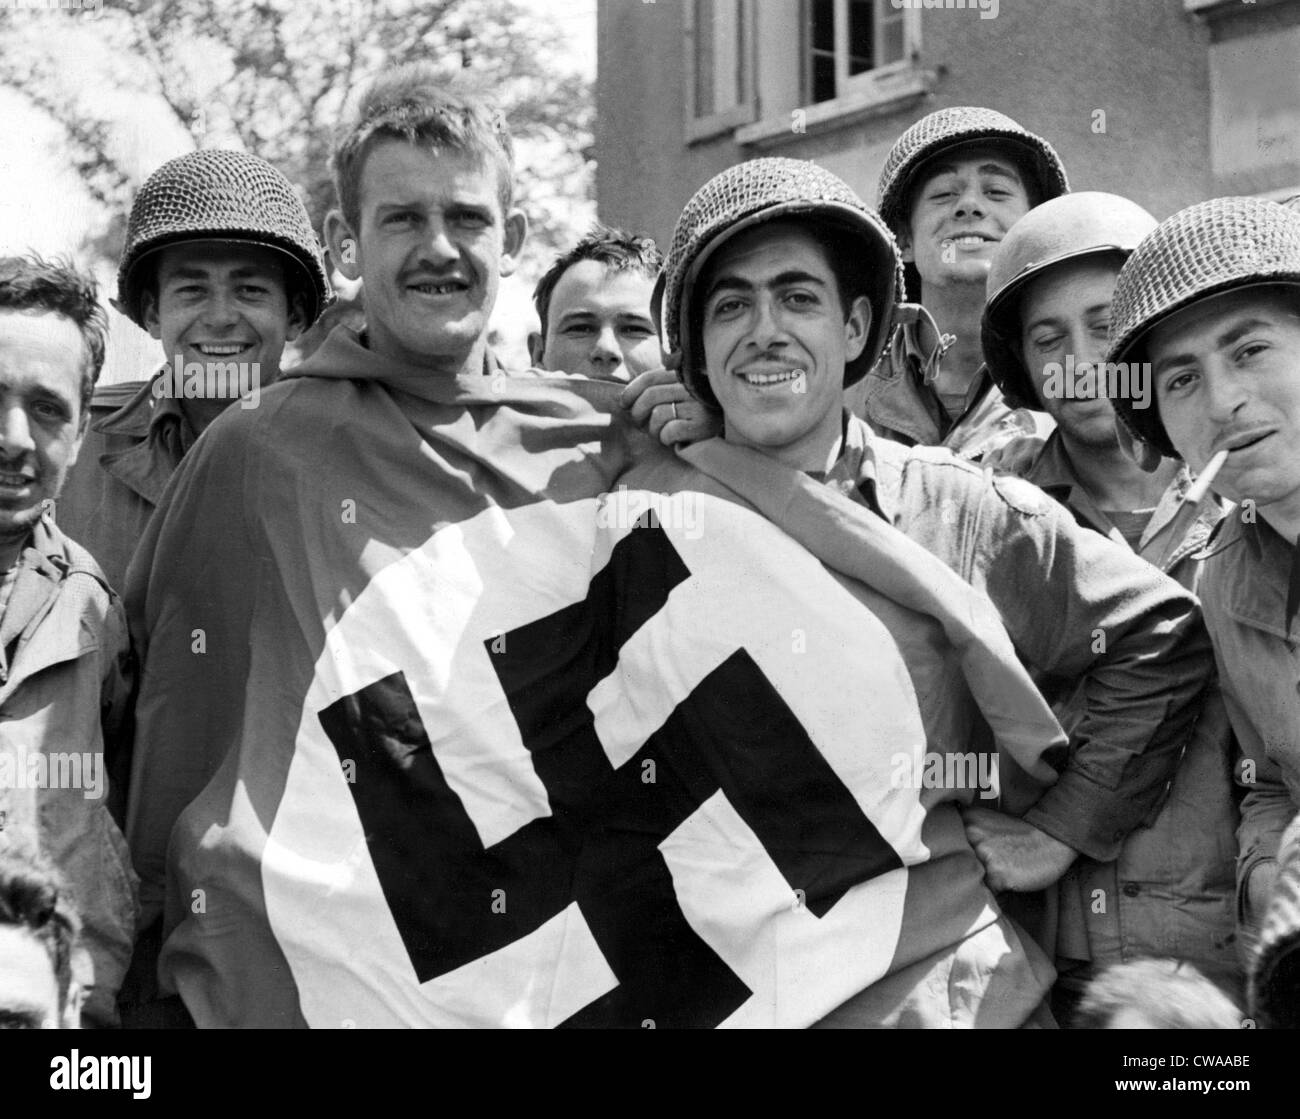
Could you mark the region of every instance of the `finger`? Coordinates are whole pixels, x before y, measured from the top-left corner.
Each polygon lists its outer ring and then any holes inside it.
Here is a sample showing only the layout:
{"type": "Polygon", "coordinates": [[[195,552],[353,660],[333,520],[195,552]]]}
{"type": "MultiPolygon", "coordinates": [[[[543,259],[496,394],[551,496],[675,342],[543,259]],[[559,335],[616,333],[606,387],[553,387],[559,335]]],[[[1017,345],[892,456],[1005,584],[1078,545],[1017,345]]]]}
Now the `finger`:
{"type": "MultiPolygon", "coordinates": [[[[651,414],[661,408],[670,413],[673,405],[677,405],[679,409],[690,399],[686,389],[680,383],[662,384],[646,387],[630,410],[633,421],[639,425],[644,424],[651,414]]],[[[675,418],[670,414],[668,418],[675,418]]]]}
{"type": "Polygon", "coordinates": [[[673,370],[664,368],[656,368],[645,371],[633,379],[625,388],[620,398],[620,402],[624,408],[632,408],[640,396],[648,389],[654,386],[668,384],[677,383],[677,375],[673,370]]]}
{"type": "Polygon", "coordinates": [[[680,417],[673,420],[670,415],[668,422],[664,424],[660,431],[659,439],[665,446],[672,447],[689,444],[709,435],[708,430],[697,421],[680,417]]]}
{"type": "Polygon", "coordinates": [[[669,445],[664,437],[664,432],[673,420],[671,409],[666,406],[659,406],[651,411],[645,425],[649,434],[652,438],[669,445]]]}

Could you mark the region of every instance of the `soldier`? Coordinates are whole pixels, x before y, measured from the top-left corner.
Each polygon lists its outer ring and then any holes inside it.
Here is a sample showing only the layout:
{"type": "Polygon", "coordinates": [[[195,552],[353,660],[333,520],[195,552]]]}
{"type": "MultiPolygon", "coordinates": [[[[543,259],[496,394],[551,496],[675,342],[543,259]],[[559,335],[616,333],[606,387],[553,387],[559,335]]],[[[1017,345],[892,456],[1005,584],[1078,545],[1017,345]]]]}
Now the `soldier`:
{"type": "MultiPolygon", "coordinates": [[[[1152,216],[1131,200],[1108,194],[1081,191],[1046,202],[1018,221],[994,252],[982,333],[987,367],[1010,407],[1046,411],[1058,427],[1019,473],[1066,506],[1080,523],[1143,557],[1195,593],[1204,565],[1199,551],[1227,508],[1213,493],[1185,505],[1193,479],[1182,461],[1157,456],[1144,471],[1122,448],[1106,386],[1133,393],[1137,407],[1149,404],[1150,383],[1103,362],[1115,280],[1125,259],[1157,224],[1152,216]]],[[[1060,883],[1054,929],[1046,929],[1059,971],[1056,1006],[1063,1012],[1096,970],[1145,956],[1177,956],[1237,995],[1241,976],[1235,942],[1234,880],[1236,809],[1232,778],[1231,732],[1217,687],[1207,699],[1164,802],[1155,818],[1133,831],[1114,862],[1079,859],[1060,883]]],[[[1079,693],[1063,696],[1056,709],[1067,727],[1083,701],[1079,693]]]]}
{"type": "MultiPolygon", "coordinates": [[[[664,273],[663,314],[668,346],[692,395],[725,417],[725,442],[747,446],[831,488],[927,549],[991,599],[1021,658],[1043,677],[1082,688],[1087,707],[1073,723],[1069,758],[1060,758],[1060,779],[1022,815],[966,808],[967,835],[992,890],[1037,891],[1057,882],[1080,854],[1099,863],[1114,862],[1128,836],[1156,808],[1196,717],[1211,658],[1193,597],[1147,564],[1075,524],[1067,512],[1023,481],[989,475],[942,449],[911,448],[873,436],[865,424],[844,412],[840,393],[866,375],[888,334],[894,245],[877,220],[842,181],[808,162],[766,159],[747,162],[710,180],[688,204],[678,224],[664,273]]],[[[843,1009],[838,1021],[876,1021],[871,992],[843,1009]]],[[[739,492],[763,509],[768,497],[759,486],[739,492]]],[[[710,444],[701,444],[686,456],[697,465],[710,444]]],[[[824,501],[800,490],[810,506],[824,501]]],[[[903,1006],[913,996],[895,991],[903,1006]]]]}
{"type": "Polygon", "coordinates": [[[314,322],[331,298],[322,257],[305,208],[289,180],[264,160],[243,152],[205,149],[171,160],[151,175],[134,200],[118,274],[117,308],[161,343],[165,365],[145,383],[105,386],[91,399],[91,424],[78,466],[72,473],[57,510],[58,522],[94,554],[114,588],[123,588],[128,563],[169,478],[200,433],[243,392],[255,392],[278,377],[284,346],[314,322]]]}
{"type": "Polygon", "coordinates": [[[1050,431],[1041,416],[1007,406],[982,368],[979,328],[990,261],[997,244],[1030,208],[1069,190],[1065,170],[1052,146],[1005,116],[986,108],[954,107],[933,112],[907,130],[891,149],[881,175],[878,198],[879,213],[897,237],[907,265],[907,296],[925,306],[904,319],[884,359],[869,375],[853,401],[876,432],[909,445],[944,446],[973,461],[1016,436],[1050,431]]]}
{"type": "Polygon", "coordinates": [[[1252,936],[1265,910],[1276,875],[1280,836],[1300,805],[1300,696],[1297,692],[1293,636],[1300,586],[1296,549],[1300,525],[1300,214],[1259,199],[1224,197],[1189,207],[1167,219],[1139,245],[1121,272],[1116,286],[1107,361],[1143,367],[1154,383],[1154,405],[1140,409],[1134,400],[1116,396],[1114,406],[1144,456],[1180,457],[1193,472],[1217,470],[1213,484],[1218,492],[1239,505],[1214,534],[1199,588],[1229,715],[1243,756],[1236,775],[1247,791],[1242,801],[1237,884],[1242,929],[1252,936]]]}
{"type": "Polygon", "coordinates": [[[542,329],[529,337],[530,357],[536,368],[625,383],[648,370],[661,367],[658,336],[650,315],[651,292],[663,258],[652,239],[599,225],[554,263],[537,284],[534,300],[542,329]]]}
{"type": "Polygon", "coordinates": [[[0,259],[0,851],[19,840],[43,855],[62,873],[84,922],[84,950],[75,954],[74,974],[87,995],[83,1015],[88,1025],[116,1024],[115,998],[126,971],[135,929],[135,878],[125,843],[108,805],[120,795],[106,775],[114,750],[124,737],[133,675],[123,606],[91,556],[46,515],[78,453],[86,427],[86,406],[103,361],[107,327],[93,280],[68,267],[33,257],[0,259]]]}

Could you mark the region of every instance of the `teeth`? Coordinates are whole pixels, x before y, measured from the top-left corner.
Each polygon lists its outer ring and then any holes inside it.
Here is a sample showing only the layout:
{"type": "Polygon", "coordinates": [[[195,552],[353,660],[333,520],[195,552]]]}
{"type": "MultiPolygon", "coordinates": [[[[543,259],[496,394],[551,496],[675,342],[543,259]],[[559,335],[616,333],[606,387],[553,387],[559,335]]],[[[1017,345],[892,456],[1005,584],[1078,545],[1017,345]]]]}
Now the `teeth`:
{"type": "Polygon", "coordinates": [[[29,481],[22,475],[6,474],[0,473],[0,483],[7,486],[18,487],[26,485],[29,481]]]}
{"type": "Polygon", "coordinates": [[[236,343],[238,344],[200,344],[197,348],[206,356],[229,356],[240,352],[245,348],[245,344],[236,343]]]}
{"type": "Polygon", "coordinates": [[[428,294],[450,294],[457,291],[462,290],[462,285],[453,282],[444,284],[425,284],[415,285],[416,290],[428,294]]]}
{"type": "Polygon", "coordinates": [[[742,374],[743,379],[749,384],[760,385],[776,384],[792,380],[803,374],[803,370],[790,370],[779,373],[765,374],[752,372],[742,374]]]}
{"type": "Polygon", "coordinates": [[[976,236],[960,236],[952,239],[956,244],[966,246],[984,245],[984,238],[976,236]]]}

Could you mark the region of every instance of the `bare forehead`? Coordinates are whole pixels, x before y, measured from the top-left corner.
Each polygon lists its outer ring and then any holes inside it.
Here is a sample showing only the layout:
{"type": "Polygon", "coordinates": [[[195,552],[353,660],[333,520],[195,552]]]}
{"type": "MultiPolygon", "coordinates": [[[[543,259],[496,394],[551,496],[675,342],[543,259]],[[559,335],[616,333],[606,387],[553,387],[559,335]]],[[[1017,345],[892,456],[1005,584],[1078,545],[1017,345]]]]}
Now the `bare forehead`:
{"type": "Polygon", "coordinates": [[[919,189],[935,179],[950,174],[966,175],[981,174],[1003,176],[1023,185],[1023,179],[1017,163],[1005,150],[996,145],[974,144],[959,146],[939,154],[920,168],[915,181],[919,189]]]}
{"type": "Polygon", "coordinates": [[[373,207],[378,205],[446,202],[451,200],[476,201],[497,207],[499,194],[499,172],[485,154],[444,149],[437,150],[395,138],[378,141],[367,155],[360,179],[362,205],[373,207]]]}
{"type": "Polygon", "coordinates": [[[736,235],[718,248],[712,258],[708,279],[710,284],[723,276],[756,280],[795,270],[832,277],[829,253],[817,231],[803,223],[781,220],[755,226],[736,235]]]}
{"type": "Polygon", "coordinates": [[[159,251],[157,259],[157,276],[164,281],[174,276],[199,275],[209,276],[226,275],[280,278],[284,273],[282,258],[278,251],[267,246],[239,242],[217,241],[202,241],[164,247],[159,251]]]}
{"type": "Polygon", "coordinates": [[[1249,323],[1277,326],[1300,333],[1300,287],[1259,285],[1224,292],[1195,301],[1152,327],[1147,343],[1148,351],[1212,347],[1224,332],[1249,323]]]}
{"type": "Polygon", "coordinates": [[[68,352],[78,364],[84,358],[84,344],[81,333],[75,322],[60,312],[39,308],[0,308],[0,347],[10,351],[17,350],[45,359],[51,359],[68,352]]]}
{"type": "Polygon", "coordinates": [[[1119,257],[1101,255],[1073,261],[1067,261],[1051,267],[1028,282],[1021,298],[1021,316],[1024,323],[1031,322],[1036,315],[1048,312],[1081,312],[1111,300],[1121,266],[1119,257]]]}
{"type": "Polygon", "coordinates": [[[586,259],[575,262],[562,273],[552,294],[552,315],[583,307],[606,307],[632,310],[648,315],[654,283],[653,279],[635,269],[614,267],[595,260],[586,259]]]}
{"type": "Polygon", "coordinates": [[[71,396],[79,383],[87,356],[86,345],[76,324],[64,315],[56,311],[0,308],[0,385],[11,390],[44,389],[65,396],[71,396]]]}

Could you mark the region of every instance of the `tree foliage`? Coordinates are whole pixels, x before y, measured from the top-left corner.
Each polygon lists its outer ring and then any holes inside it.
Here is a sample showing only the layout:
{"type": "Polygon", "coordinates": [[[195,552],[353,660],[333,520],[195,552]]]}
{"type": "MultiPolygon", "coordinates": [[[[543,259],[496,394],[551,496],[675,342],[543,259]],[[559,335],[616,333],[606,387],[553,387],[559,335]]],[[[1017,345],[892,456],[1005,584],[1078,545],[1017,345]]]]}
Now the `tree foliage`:
{"type": "Polygon", "coordinates": [[[327,165],[332,136],[363,86],[392,65],[415,59],[429,59],[453,81],[487,95],[506,114],[517,141],[519,199],[533,223],[534,235],[525,268],[532,273],[573,238],[589,213],[593,106],[588,81],[559,65],[568,47],[558,29],[518,0],[255,0],[113,0],[89,26],[102,49],[103,74],[88,80],[82,53],[69,51],[48,20],[11,20],[0,29],[0,82],[17,90],[64,127],[69,158],[91,193],[113,218],[93,248],[110,260],[120,251],[131,195],[151,168],[135,169],[101,92],[126,93],[163,107],[196,146],[237,147],[262,155],[300,185],[317,229],[334,198],[327,165]]]}

